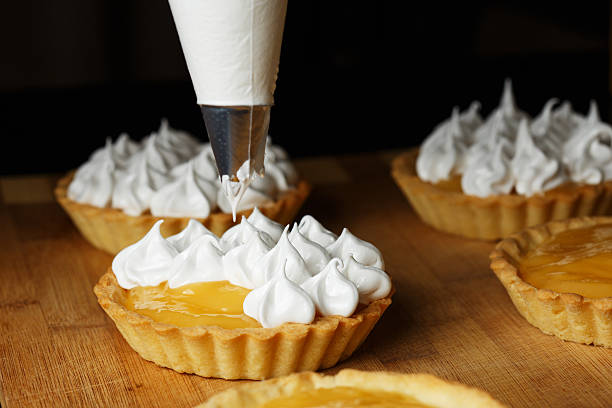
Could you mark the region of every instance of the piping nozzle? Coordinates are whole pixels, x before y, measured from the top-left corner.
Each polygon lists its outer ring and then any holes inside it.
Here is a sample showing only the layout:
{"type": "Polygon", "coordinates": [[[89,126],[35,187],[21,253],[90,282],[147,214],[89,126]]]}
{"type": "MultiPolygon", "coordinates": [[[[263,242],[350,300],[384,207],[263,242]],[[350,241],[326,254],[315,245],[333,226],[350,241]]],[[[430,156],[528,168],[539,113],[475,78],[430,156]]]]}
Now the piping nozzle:
{"type": "Polygon", "coordinates": [[[244,172],[247,168],[241,167],[248,162],[248,175],[240,175],[249,177],[255,173],[263,175],[264,169],[264,158],[266,142],[270,118],[270,105],[240,106],[224,106],[200,105],[205,124],[215,158],[218,171],[220,176],[228,175],[231,180],[238,181],[238,171],[244,172]]]}

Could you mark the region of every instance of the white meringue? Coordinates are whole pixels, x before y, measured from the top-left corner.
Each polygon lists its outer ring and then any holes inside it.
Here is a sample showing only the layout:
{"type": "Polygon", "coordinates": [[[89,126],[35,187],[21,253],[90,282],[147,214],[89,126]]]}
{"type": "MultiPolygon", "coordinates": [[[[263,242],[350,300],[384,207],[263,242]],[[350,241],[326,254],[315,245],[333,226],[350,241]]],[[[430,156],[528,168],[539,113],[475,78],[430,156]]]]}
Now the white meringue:
{"type": "Polygon", "coordinates": [[[417,159],[416,167],[418,175],[422,180],[429,181],[433,183],[450,178],[452,174],[460,173],[464,171],[467,151],[472,142],[473,132],[482,122],[478,113],[479,103],[473,103],[467,112],[460,114],[457,106],[453,110],[451,118],[438,126],[426,140],[417,159]]]}
{"type": "Polygon", "coordinates": [[[364,265],[376,267],[382,269],[384,268],[384,263],[381,252],[372,244],[358,238],[354,235],[345,227],[336,241],[326,247],[326,249],[332,257],[336,257],[341,259],[344,262],[351,256],[360,263],[364,265]]]}
{"type": "Polygon", "coordinates": [[[274,277],[274,274],[282,270],[286,273],[287,278],[299,285],[311,276],[302,258],[297,250],[290,242],[288,236],[289,225],[287,225],[277,243],[272,249],[257,261],[253,269],[253,274],[255,286],[260,286],[274,277]]]}
{"type": "Polygon", "coordinates": [[[133,216],[140,215],[148,209],[152,197],[157,189],[171,181],[169,177],[148,166],[144,156],[140,156],[130,165],[134,167],[131,172],[127,171],[115,172],[116,182],[112,197],[112,207],[121,209],[127,214],[133,216]]]}
{"type": "Polygon", "coordinates": [[[564,160],[568,167],[571,179],[576,182],[590,184],[597,184],[612,178],[612,127],[600,121],[597,106],[593,101],[587,119],[575,129],[574,133],[564,147],[564,160]]]}
{"type": "Polygon", "coordinates": [[[112,207],[121,209],[125,214],[132,216],[137,216],[141,214],[148,208],[150,199],[154,192],[148,183],[139,178],[138,174],[124,174],[116,182],[115,188],[112,195],[112,207]]]}
{"type": "Polygon", "coordinates": [[[558,130],[558,135],[564,143],[569,139],[577,127],[584,123],[587,119],[582,115],[573,111],[571,103],[566,101],[553,111],[553,121],[558,130]]]}
{"type": "Polygon", "coordinates": [[[358,288],[340,272],[339,268],[342,268],[342,261],[337,258],[333,258],[320,272],[303,282],[301,286],[304,291],[309,294],[316,307],[317,312],[323,316],[338,315],[347,317],[353,314],[358,304],[359,298],[358,288]]]}
{"type": "Polygon", "coordinates": [[[561,159],[552,154],[547,154],[536,144],[530,131],[526,120],[524,118],[519,125],[518,135],[515,152],[511,165],[515,180],[515,188],[517,193],[529,196],[554,188],[568,181],[566,174],[562,165],[561,159]]]}
{"type": "Polygon", "coordinates": [[[549,99],[538,116],[531,121],[528,115],[517,108],[512,94],[511,83],[507,80],[504,87],[504,93],[499,107],[492,112],[483,124],[474,128],[460,127],[460,116],[455,109],[451,119],[438,126],[422,145],[417,160],[417,173],[422,180],[435,183],[454,174],[460,174],[463,193],[480,197],[516,193],[526,196],[540,194],[571,180],[577,183],[597,184],[612,178],[612,128],[599,119],[596,105],[592,103],[588,119],[574,111],[568,101],[556,108],[557,99],[549,99]]]}
{"type": "Polygon", "coordinates": [[[390,293],[392,286],[391,280],[387,274],[382,270],[376,267],[363,265],[358,262],[351,256],[344,262],[342,272],[357,288],[359,295],[359,302],[363,304],[367,304],[375,300],[380,299],[386,296],[390,293]]]}
{"type": "Polygon", "coordinates": [[[152,134],[143,142],[144,148],[142,152],[139,152],[144,158],[148,166],[160,173],[167,174],[175,166],[184,161],[183,156],[178,152],[170,149],[170,147],[164,143],[159,143],[162,141],[157,134],[152,134]]]}
{"type": "Polygon", "coordinates": [[[200,282],[221,281],[226,279],[222,262],[223,253],[217,246],[217,241],[215,237],[204,233],[187,248],[176,256],[170,266],[168,284],[170,288],[176,288],[188,284],[200,282]]]}
{"type": "Polygon", "coordinates": [[[229,213],[243,211],[258,206],[262,206],[271,202],[271,197],[262,192],[253,188],[247,188],[244,192],[234,209],[224,190],[222,188],[217,191],[217,202],[220,209],[224,212],[229,213]]]}
{"type": "Polygon", "coordinates": [[[122,160],[127,160],[142,148],[139,143],[131,139],[127,133],[121,133],[117,139],[113,144],[113,150],[117,158],[117,156],[122,160]]]}
{"type": "Polygon", "coordinates": [[[292,230],[288,235],[289,240],[303,259],[306,266],[311,274],[315,274],[322,270],[329,262],[331,258],[328,252],[320,245],[310,240],[302,235],[299,230],[297,223],[294,223],[292,230]]]}
{"type": "Polygon", "coordinates": [[[252,224],[248,218],[242,216],[241,223],[229,228],[221,237],[219,241],[221,249],[226,252],[233,248],[248,242],[256,236],[264,242],[267,247],[271,248],[278,242],[272,238],[264,231],[259,229],[252,224]]]}
{"type": "Polygon", "coordinates": [[[258,207],[255,207],[250,215],[249,214],[248,220],[252,225],[261,231],[267,233],[276,243],[283,232],[284,229],[282,225],[270,219],[262,214],[258,207]]]}
{"type": "Polygon", "coordinates": [[[171,265],[177,253],[176,249],[162,237],[159,229],[164,220],[158,220],[148,233],[139,241],[125,248],[116,255],[112,263],[112,269],[120,286],[126,289],[130,289],[139,286],[156,286],[170,278],[171,265]]]}
{"type": "MultiPolygon", "coordinates": [[[[290,234],[287,225],[277,242],[243,217],[240,224],[227,231],[220,240],[197,221],[191,220],[180,233],[165,239],[160,235],[160,219],[144,238],[119,253],[113,261],[112,267],[121,287],[128,289],[138,286],[154,286],[166,281],[171,289],[194,283],[227,280],[232,284],[252,290],[243,303],[245,313],[256,319],[266,328],[288,322],[311,323],[317,309],[320,314],[350,316],[359,302],[368,303],[387,296],[391,289],[391,280],[380,268],[384,265],[380,252],[372,245],[353,236],[347,229],[326,249],[304,237],[295,223],[290,234]],[[227,249],[226,254],[219,246],[223,243],[227,249]]],[[[260,213],[254,217],[258,225],[277,228],[273,222],[260,213]]],[[[317,231],[327,231],[311,216],[309,225],[317,225],[317,231]]]]}
{"type": "Polygon", "coordinates": [[[224,271],[227,271],[226,275],[228,279],[232,284],[246,288],[253,289],[261,284],[263,277],[256,275],[262,272],[255,269],[260,260],[269,253],[271,248],[262,237],[264,233],[257,232],[253,234],[250,234],[248,239],[243,243],[232,248],[226,252],[222,259],[224,271]]]}
{"type": "Polygon", "coordinates": [[[476,143],[480,143],[491,138],[493,133],[511,140],[515,140],[520,120],[529,116],[526,113],[517,108],[512,90],[512,83],[510,79],[506,79],[502,96],[499,107],[492,112],[482,126],[475,130],[474,137],[476,143]]]}
{"type": "Polygon", "coordinates": [[[156,142],[158,146],[166,151],[173,152],[179,155],[182,160],[188,159],[193,157],[194,153],[198,151],[199,145],[198,140],[188,133],[171,128],[166,118],[163,118],[156,136],[156,142]]]}
{"type": "Polygon", "coordinates": [[[298,228],[301,234],[310,240],[322,246],[322,247],[326,247],[333,243],[337,239],[337,235],[326,229],[313,217],[309,215],[305,215],[301,220],[298,226],[298,228]]]}
{"type": "Polygon", "coordinates": [[[206,218],[215,207],[217,187],[210,181],[199,177],[195,174],[193,162],[190,161],[182,177],[178,178],[162,187],[151,196],[150,203],[150,211],[153,216],[162,217],[162,216],[179,217],[206,218]]]}
{"type": "Polygon", "coordinates": [[[514,180],[511,165],[512,147],[511,143],[505,137],[499,137],[498,142],[493,148],[490,154],[484,152],[468,166],[461,179],[461,185],[464,193],[480,197],[486,197],[491,195],[508,194],[512,191],[514,184],[514,180]]]}
{"type": "Polygon", "coordinates": [[[142,150],[140,144],[130,139],[126,133],[122,133],[113,144],[111,138],[107,138],[105,146],[96,150],[90,155],[89,162],[96,161],[102,159],[104,160],[106,156],[110,155],[115,165],[119,167],[126,167],[129,162],[131,157],[139,151],[142,150]]]}
{"type": "Polygon", "coordinates": [[[115,169],[115,165],[110,155],[109,149],[104,149],[95,161],[91,161],[80,167],[76,173],[67,191],[67,197],[76,202],[81,203],[88,204],[99,207],[105,207],[110,204],[115,183],[113,172],[115,169]]]}
{"type": "Polygon", "coordinates": [[[190,218],[186,227],[179,233],[166,238],[168,242],[176,248],[178,252],[182,252],[194,242],[202,236],[206,235],[214,238],[218,246],[218,237],[205,227],[202,223],[190,218]]]}
{"type": "MultiPolygon", "coordinates": [[[[250,292],[246,297],[243,304],[243,309],[245,314],[255,319],[265,328],[276,327],[288,322],[306,324],[311,323],[314,319],[316,310],[313,302],[309,295],[295,283],[288,278],[282,269],[280,272],[275,274],[276,277],[260,287],[250,292]]],[[[278,267],[282,268],[282,264],[278,267]]]]}
{"type": "Polygon", "coordinates": [[[186,162],[180,164],[171,169],[170,174],[173,178],[182,177],[189,168],[191,164],[196,175],[196,176],[216,183],[218,190],[219,186],[219,178],[212,149],[209,144],[205,144],[197,155],[186,162]]]}
{"type": "MultiPolygon", "coordinates": [[[[115,143],[108,139],[105,146],[94,151],[87,162],[78,168],[68,189],[69,198],[75,201],[100,207],[109,206],[120,209],[130,216],[137,216],[149,210],[157,216],[180,217],[205,217],[217,208],[226,213],[232,213],[232,206],[223,191],[211,145],[207,143],[201,144],[188,133],[172,129],[164,118],[158,131],[150,134],[139,143],[132,141],[127,134],[121,134],[115,143]]],[[[262,177],[256,177],[246,190],[236,209],[241,211],[268,204],[278,199],[280,195],[294,188],[298,180],[296,171],[283,149],[274,145],[268,136],[264,161],[266,174],[262,177]]]]}

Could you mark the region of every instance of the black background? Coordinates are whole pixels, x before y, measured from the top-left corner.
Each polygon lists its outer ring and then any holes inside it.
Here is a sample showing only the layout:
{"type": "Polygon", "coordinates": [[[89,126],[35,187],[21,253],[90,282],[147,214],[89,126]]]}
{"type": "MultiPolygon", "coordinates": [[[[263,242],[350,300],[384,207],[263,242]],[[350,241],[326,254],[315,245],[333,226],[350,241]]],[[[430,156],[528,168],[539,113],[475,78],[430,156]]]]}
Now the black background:
{"type": "MultiPolygon", "coordinates": [[[[591,98],[599,103],[603,119],[609,118],[609,2],[484,2],[324,1],[290,0],[288,11],[270,132],[275,142],[284,146],[293,157],[361,152],[412,146],[421,142],[438,122],[449,116],[454,104],[466,109],[472,99],[481,101],[485,115],[497,105],[505,77],[512,77],[518,106],[535,116],[549,97],[569,99],[577,110],[586,112],[591,98]]],[[[4,3],[0,28],[0,130],[3,142],[0,158],[0,174],[62,172],[80,165],[108,136],[115,137],[124,130],[137,140],[158,127],[161,117],[168,117],[173,127],[186,129],[206,140],[205,131],[167,2],[163,0],[25,0],[4,3]]]]}

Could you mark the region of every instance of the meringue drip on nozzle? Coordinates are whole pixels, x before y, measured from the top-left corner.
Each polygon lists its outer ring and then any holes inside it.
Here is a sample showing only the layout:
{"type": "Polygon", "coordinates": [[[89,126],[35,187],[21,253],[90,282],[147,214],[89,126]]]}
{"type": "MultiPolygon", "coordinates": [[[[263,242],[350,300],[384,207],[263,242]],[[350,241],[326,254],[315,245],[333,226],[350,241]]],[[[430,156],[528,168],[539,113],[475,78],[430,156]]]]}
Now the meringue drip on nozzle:
{"type": "Polygon", "coordinates": [[[220,175],[226,175],[235,180],[238,171],[246,161],[250,160],[248,173],[263,173],[265,147],[270,117],[270,106],[239,106],[231,107],[213,106],[203,105],[201,109],[212,148],[220,175]]]}
{"type": "Polygon", "coordinates": [[[236,222],[236,209],[242,197],[252,182],[253,178],[257,176],[257,173],[252,172],[252,169],[250,165],[250,160],[246,160],[236,173],[235,179],[226,174],[221,175],[222,189],[231,206],[232,210],[233,221],[236,222]]]}
{"type": "MultiPolygon", "coordinates": [[[[169,0],[170,5],[197,98],[197,102],[201,107],[220,175],[243,184],[238,190],[244,192],[249,185],[238,176],[238,170],[248,161],[248,175],[243,179],[250,180],[255,174],[263,172],[263,159],[270,112],[276,82],[287,4],[287,0],[169,0]]],[[[238,192],[234,197],[240,198],[242,194],[238,192]]],[[[235,190],[228,187],[226,193],[235,190]]],[[[233,203],[232,195],[227,197],[233,203]]]]}
{"type": "Polygon", "coordinates": [[[264,174],[264,155],[270,115],[270,106],[219,107],[206,105],[201,108],[219,173],[220,174],[224,192],[232,207],[233,220],[236,221],[236,209],[240,200],[253,178],[264,174]]]}

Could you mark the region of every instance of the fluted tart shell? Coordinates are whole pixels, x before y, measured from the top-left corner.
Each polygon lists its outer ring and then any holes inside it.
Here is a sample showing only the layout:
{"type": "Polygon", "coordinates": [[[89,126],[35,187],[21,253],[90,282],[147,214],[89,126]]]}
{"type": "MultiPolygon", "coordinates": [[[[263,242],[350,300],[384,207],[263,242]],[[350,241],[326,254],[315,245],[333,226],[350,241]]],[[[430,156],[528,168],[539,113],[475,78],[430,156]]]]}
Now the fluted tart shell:
{"type": "Polygon", "coordinates": [[[215,326],[180,327],[155,321],[148,317],[129,310],[124,306],[127,290],[120,287],[110,267],[94,288],[99,304],[113,321],[129,345],[143,358],[163,367],[167,367],[179,372],[192,373],[202,376],[230,379],[262,379],[280,376],[301,371],[312,371],[330,367],[349,357],[366,338],[391,302],[391,293],[386,297],[371,303],[349,317],[336,316],[318,317],[310,324],[287,323],[274,328],[256,328],[226,329],[215,326]]]}
{"type": "Polygon", "coordinates": [[[336,387],[346,387],[357,388],[361,390],[398,393],[415,398],[420,402],[429,406],[440,408],[501,408],[505,406],[485,392],[459,383],[446,381],[429,374],[404,374],[389,372],[373,372],[350,369],[345,369],[332,376],[327,376],[310,372],[294,374],[288,376],[255,383],[241,384],[217,394],[195,408],[255,408],[275,399],[296,395],[316,389],[330,389],[336,387]]]}
{"type": "MultiPolygon", "coordinates": [[[[138,216],[131,216],[116,208],[100,207],[78,203],[68,198],[67,193],[68,187],[75,173],[71,172],[59,180],[54,191],[56,199],[70,217],[84,238],[94,246],[113,255],[117,254],[120,250],[140,240],[158,220],[164,219],[161,229],[161,234],[165,237],[179,233],[185,228],[190,218],[186,217],[155,217],[148,212],[138,216]]],[[[265,216],[283,225],[291,223],[294,219],[311,191],[311,186],[306,180],[300,180],[295,188],[285,192],[275,201],[258,208],[265,216]]],[[[228,229],[241,221],[241,217],[250,215],[252,208],[238,213],[235,223],[231,214],[218,211],[212,212],[208,217],[201,219],[196,219],[219,237],[228,229]]]]}
{"type": "Polygon", "coordinates": [[[473,196],[458,192],[441,189],[434,184],[421,180],[417,175],[416,166],[419,150],[415,148],[400,155],[393,160],[391,174],[419,217],[427,224],[442,231],[470,238],[489,240],[499,239],[528,227],[545,223],[549,221],[585,216],[610,214],[612,210],[612,180],[596,185],[574,185],[570,188],[560,188],[547,191],[542,194],[528,197],[516,194],[495,195],[484,198],[473,196]]]}
{"type": "Polygon", "coordinates": [[[536,288],[522,279],[519,273],[519,263],[527,253],[549,238],[564,231],[582,228],[600,224],[612,224],[612,217],[584,217],[560,221],[551,222],[545,225],[533,227],[512,235],[498,243],[494,251],[490,254],[491,268],[505,288],[519,313],[531,324],[547,334],[554,335],[564,340],[612,348],[612,297],[598,298],[590,298],[572,293],[559,293],[551,290],[536,288]]]}

